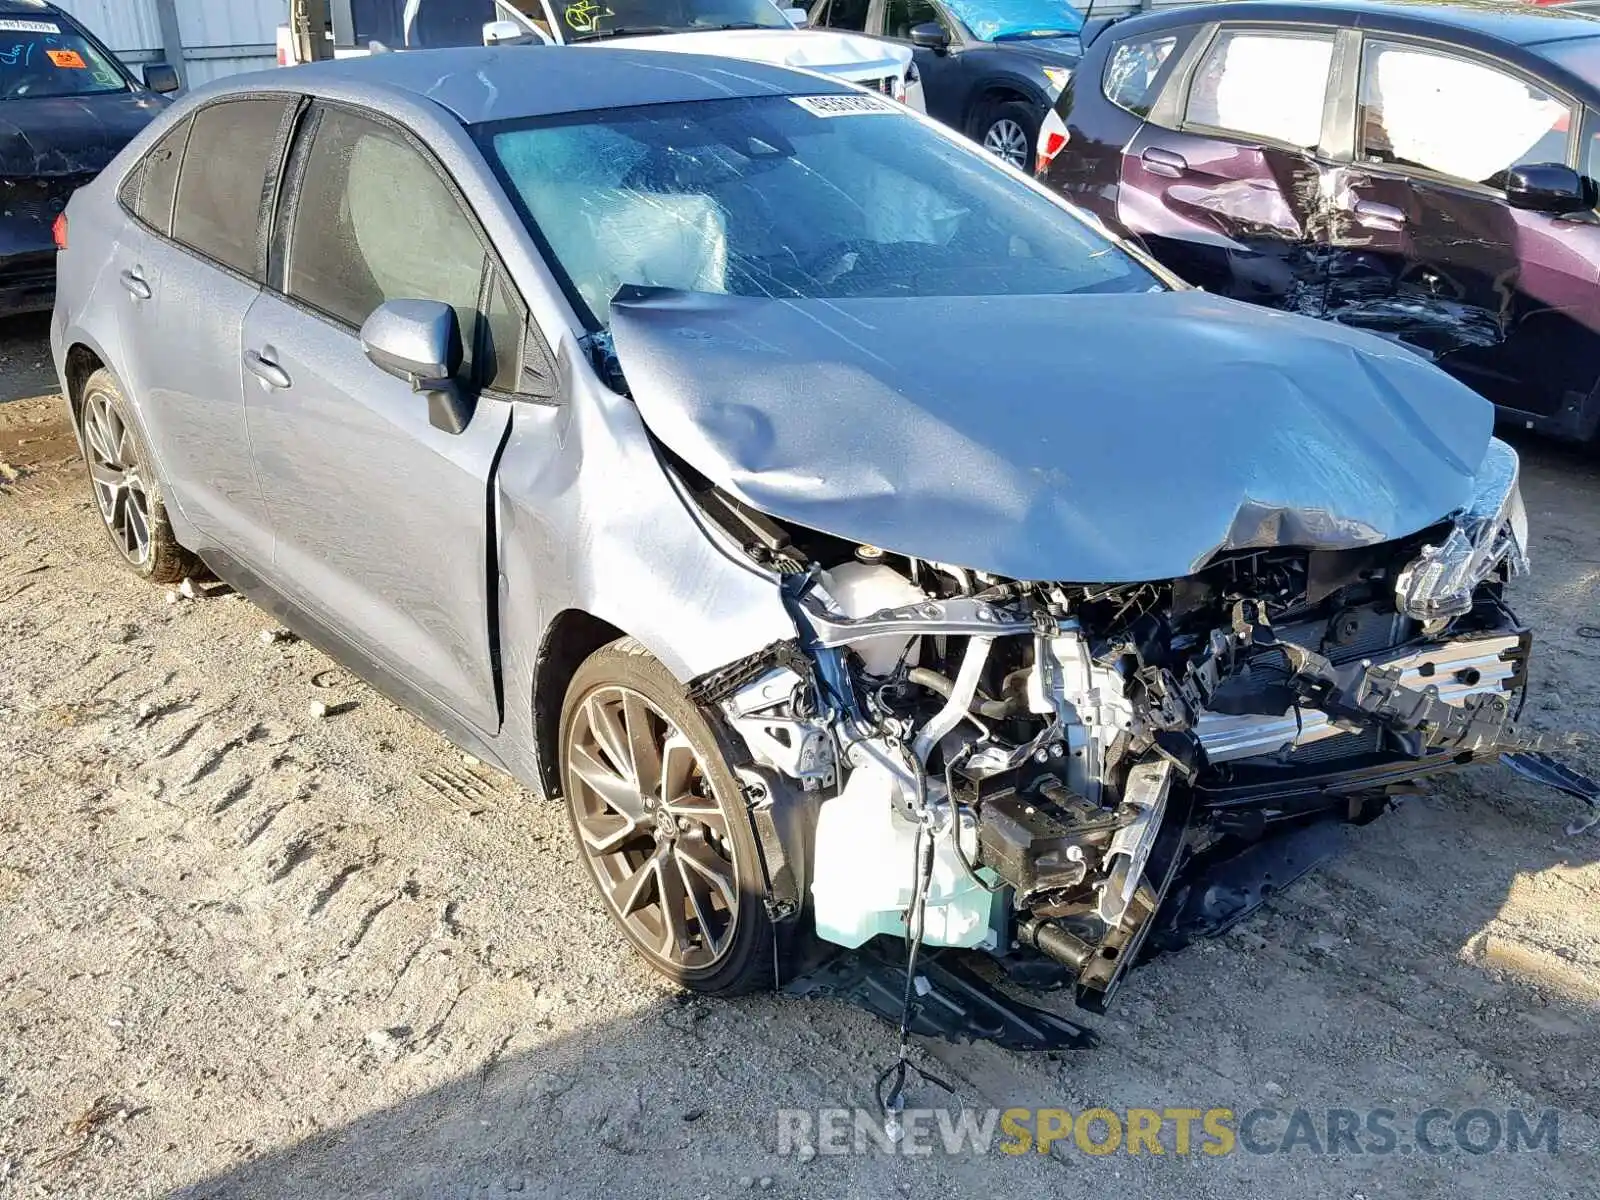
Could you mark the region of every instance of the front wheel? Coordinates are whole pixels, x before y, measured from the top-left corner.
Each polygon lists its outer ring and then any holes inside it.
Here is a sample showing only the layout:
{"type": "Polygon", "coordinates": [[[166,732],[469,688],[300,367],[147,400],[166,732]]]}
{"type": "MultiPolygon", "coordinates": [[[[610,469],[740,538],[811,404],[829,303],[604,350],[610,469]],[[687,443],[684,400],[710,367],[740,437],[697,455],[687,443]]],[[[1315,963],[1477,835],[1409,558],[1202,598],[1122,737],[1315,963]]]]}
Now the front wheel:
{"type": "Polygon", "coordinates": [[[975,137],[986,150],[1022,171],[1031,173],[1034,167],[1041,117],[1032,106],[1020,101],[1009,101],[990,106],[978,116],[975,137]]]}
{"type": "Polygon", "coordinates": [[[694,991],[721,996],[769,988],[773,981],[774,933],[763,903],[762,871],[741,788],[725,763],[708,722],[667,669],[631,638],[601,648],[579,668],[569,688],[561,719],[561,769],[569,819],[580,854],[614,922],[654,970],[694,991]]]}

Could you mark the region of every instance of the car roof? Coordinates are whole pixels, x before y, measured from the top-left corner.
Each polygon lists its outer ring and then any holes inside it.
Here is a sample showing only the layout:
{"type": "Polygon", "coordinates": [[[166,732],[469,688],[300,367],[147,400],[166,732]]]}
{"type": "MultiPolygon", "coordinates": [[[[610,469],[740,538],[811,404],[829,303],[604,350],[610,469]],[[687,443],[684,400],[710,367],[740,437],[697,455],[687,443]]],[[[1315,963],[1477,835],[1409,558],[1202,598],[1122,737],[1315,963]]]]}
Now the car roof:
{"type": "Polygon", "coordinates": [[[334,60],[232,78],[239,86],[266,83],[312,93],[327,89],[381,103],[387,97],[433,101],[467,124],[630,106],[778,95],[836,94],[851,91],[847,84],[805,72],[723,57],[607,46],[503,46],[405,51],[334,60]]]}
{"type": "Polygon", "coordinates": [[[1409,27],[1417,31],[1447,29],[1514,46],[1531,47],[1553,42],[1600,37],[1600,24],[1578,12],[1563,12],[1559,6],[1543,6],[1504,0],[1224,0],[1218,3],[1171,9],[1163,13],[1174,23],[1249,20],[1313,21],[1321,24],[1358,26],[1378,24],[1398,29],[1409,27]]]}

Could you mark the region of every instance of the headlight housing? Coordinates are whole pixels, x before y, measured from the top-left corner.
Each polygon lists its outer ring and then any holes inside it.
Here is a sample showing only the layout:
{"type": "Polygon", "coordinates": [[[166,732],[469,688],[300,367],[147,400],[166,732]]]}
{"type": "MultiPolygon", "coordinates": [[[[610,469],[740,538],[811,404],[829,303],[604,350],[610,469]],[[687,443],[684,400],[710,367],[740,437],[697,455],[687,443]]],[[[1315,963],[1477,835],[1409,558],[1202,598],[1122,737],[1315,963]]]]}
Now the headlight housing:
{"type": "Polygon", "coordinates": [[[1066,86],[1071,77],[1072,72],[1069,68],[1048,66],[1042,68],[1049,85],[1049,93],[1052,100],[1059,96],[1066,86]]]}
{"type": "Polygon", "coordinates": [[[1465,510],[1456,516],[1454,528],[1442,544],[1428,547],[1400,573],[1395,586],[1400,611],[1422,622],[1432,632],[1451,619],[1471,611],[1475,589],[1504,562],[1510,577],[1529,571],[1527,517],[1520,489],[1520,465],[1516,452],[1506,443],[1493,438],[1475,482],[1475,495],[1465,510]]]}

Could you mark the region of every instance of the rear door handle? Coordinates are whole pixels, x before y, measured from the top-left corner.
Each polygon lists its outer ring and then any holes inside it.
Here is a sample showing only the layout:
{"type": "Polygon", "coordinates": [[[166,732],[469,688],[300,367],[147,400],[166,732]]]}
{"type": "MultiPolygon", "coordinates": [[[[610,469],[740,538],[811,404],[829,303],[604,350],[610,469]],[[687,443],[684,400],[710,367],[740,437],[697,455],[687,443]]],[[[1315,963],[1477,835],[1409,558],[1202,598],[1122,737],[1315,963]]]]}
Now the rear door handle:
{"type": "Polygon", "coordinates": [[[123,287],[138,300],[150,300],[153,293],[149,284],[143,277],[138,268],[121,271],[120,278],[123,287]]]}
{"type": "Polygon", "coordinates": [[[1379,229],[1399,230],[1405,223],[1405,212],[1396,206],[1369,200],[1360,200],[1355,203],[1353,211],[1360,223],[1379,229]]]}
{"type": "Polygon", "coordinates": [[[266,347],[263,351],[247,350],[244,354],[244,362],[247,369],[271,388],[286,389],[292,386],[291,376],[275,361],[271,347],[266,347]]]}
{"type": "Polygon", "coordinates": [[[1150,147],[1143,150],[1140,156],[1141,162],[1151,174],[1169,178],[1178,178],[1189,170],[1189,165],[1183,155],[1156,147],[1150,147]]]}

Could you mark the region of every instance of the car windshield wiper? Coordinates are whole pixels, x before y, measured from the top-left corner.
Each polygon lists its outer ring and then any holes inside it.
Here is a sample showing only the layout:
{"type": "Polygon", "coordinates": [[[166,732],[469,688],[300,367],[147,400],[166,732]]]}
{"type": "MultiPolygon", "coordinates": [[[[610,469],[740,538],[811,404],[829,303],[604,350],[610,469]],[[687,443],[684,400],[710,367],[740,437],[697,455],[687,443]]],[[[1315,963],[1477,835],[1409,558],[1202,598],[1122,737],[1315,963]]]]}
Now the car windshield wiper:
{"type": "Polygon", "coordinates": [[[567,40],[573,43],[588,40],[596,40],[620,36],[653,35],[670,33],[683,31],[669,26],[657,25],[653,26],[623,26],[573,35],[567,40]]]}
{"type": "Polygon", "coordinates": [[[756,22],[747,22],[732,22],[714,25],[702,26],[698,25],[691,27],[697,30],[718,31],[764,29],[777,29],[786,28],[786,26],[766,25],[756,22]]]}

